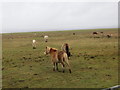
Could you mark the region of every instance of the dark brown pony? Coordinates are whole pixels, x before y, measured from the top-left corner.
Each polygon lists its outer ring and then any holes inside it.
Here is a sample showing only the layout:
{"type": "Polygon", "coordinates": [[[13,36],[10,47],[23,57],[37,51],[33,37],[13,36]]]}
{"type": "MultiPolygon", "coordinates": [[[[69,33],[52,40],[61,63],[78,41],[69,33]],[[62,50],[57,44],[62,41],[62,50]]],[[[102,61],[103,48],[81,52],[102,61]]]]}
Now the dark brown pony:
{"type": "Polygon", "coordinates": [[[68,57],[68,59],[71,55],[70,51],[69,50],[69,46],[66,42],[65,44],[63,44],[61,48],[62,50],[63,51],[67,53],[68,57]]]}
{"type": "Polygon", "coordinates": [[[93,35],[97,35],[99,33],[97,32],[93,32],[93,35]]]}

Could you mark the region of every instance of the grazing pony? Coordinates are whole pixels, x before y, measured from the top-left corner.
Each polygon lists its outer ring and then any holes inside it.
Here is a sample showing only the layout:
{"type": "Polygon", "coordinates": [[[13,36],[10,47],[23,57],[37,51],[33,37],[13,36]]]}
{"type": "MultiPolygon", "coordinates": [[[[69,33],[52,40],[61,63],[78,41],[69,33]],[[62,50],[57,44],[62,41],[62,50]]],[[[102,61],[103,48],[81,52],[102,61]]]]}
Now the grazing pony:
{"type": "Polygon", "coordinates": [[[45,42],[48,42],[48,36],[46,34],[44,37],[45,42]]]}
{"type": "Polygon", "coordinates": [[[69,50],[69,45],[66,43],[64,43],[61,48],[61,50],[67,53],[68,57],[69,59],[71,55],[71,54],[69,50]]]}
{"type": "Polygon", "coordinates": [[[92,33],[94,36],[94,38],[98,38],[97,37],[99,33],[98,32],[94,32],[92,33]]]}
{"type": "Polygon", "coordinates": [[[57,49],[53,48],[51,48],[47,46],[45,51],[44,54],[50,54],[52,63],[53,63],[53,71],[55,71],[55,68],[58,72],[58,63],[61,63],[63,71],[64,74],[65,70],[64,67],[65,69],[65,62],[68,67],[70,73],[71,73],[70,64],[69,66],[68,58],[67,54],[63,51],[58,51],[57,49]]]}
{"type": "Polygon", "coordinates": [[[93,32],[93,35],[97,35],[99,33],[97,32],[93,32]]]}
{"type": "Polygon", "coordinates": [[[107,34],[107,37],[110,38],[112,37],[112,34],[107,34]]]}
{"type": "Polygon", "coordinates": [[[104,36],[104,32],[100,32],[102,39],[104,36]]]}
{"type": "Polygon", "coordinates": [[[36,40],[32,40],[32,43],[33,49],[36,49],[36,40]]]}
{"type": "Polygon", "coordinates": [[[72,34],[75,35],[75,33],[72,34]]]}

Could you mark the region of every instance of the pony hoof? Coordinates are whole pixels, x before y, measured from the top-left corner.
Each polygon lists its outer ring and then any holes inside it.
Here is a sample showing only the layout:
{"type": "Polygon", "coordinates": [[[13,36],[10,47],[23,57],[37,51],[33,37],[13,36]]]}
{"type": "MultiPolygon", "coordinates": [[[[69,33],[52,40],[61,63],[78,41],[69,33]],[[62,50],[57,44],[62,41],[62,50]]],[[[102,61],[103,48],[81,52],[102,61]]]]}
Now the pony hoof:
{"type": "Polygon", "coordinates": [[[36,49],[36,47],[33,47],[33,49],[36,49]]]}
{"type": "Polygon", "coordinates": [[[65,72],[63,69],[63,74],[65,72]]]}
{"type": "Polygon", "coordinates": [[[60,71],[58,69],[55,70],[60,71]]]}
{"type": "Polygon", "coordinates": [[[70,69],[69,71],[71,73],[72,73],[70,69]]]}
{"type": "Polygon", "coordinates": [[[52,70],[55,71],[55,69],[52,70]]]}

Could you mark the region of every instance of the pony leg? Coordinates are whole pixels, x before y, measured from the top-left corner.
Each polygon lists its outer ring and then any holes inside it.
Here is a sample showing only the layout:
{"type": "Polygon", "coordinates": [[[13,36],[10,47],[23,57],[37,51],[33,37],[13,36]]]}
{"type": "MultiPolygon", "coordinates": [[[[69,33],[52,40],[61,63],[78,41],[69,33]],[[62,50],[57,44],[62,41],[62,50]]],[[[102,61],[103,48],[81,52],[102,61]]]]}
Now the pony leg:
{"type": "Polygon", "coordinates": [[[33,45],[33,49],[36,49],[36,44],[35,43],[31,44],[33,45]]]}
{"type": "Polygon", "coordinates": [[[71,73],[71,71],[69,63],[67,54],[65,54],[63,60],[67,65],[68,68],[70,73],[71,73]]]}
{"type": "Polygon", "coordinates": [[[56,63],[56,70],[59,71],[58,68],[58,63],[56,63]]]}
{"type": "Polygon", "coordinates": [[[46,38],[45,42],[49,41],[47,40],[46,38]]]}
{"type": "Polygon", "coordinates": [[[70,65],[67,59],[65,62],[66,63],[70,73],[71,73],[70,65]]]}
{"type": "Polygon", "coordinates": [[[63,71],[64,74],[65,71],[65,66],[63,62],[61,62],[62,67],[63,71]]]}
{"type": "Polygon", "coordinates": [[[35,46],[35,50],[36,48],[36,42],[34,46],[35,46]]]}
{"type": "Polygon", "coordinates": [[[55,71],[55,62],[53,62],[53,71],[55,71]]]}

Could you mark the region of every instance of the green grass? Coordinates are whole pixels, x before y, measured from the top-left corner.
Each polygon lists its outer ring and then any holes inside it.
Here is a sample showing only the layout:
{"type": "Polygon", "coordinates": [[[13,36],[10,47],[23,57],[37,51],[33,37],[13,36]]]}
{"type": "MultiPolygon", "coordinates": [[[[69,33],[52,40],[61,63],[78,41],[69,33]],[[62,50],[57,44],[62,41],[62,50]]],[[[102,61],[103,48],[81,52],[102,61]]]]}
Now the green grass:
{"type": "MultiPolygon", "coordinates": [[[[118,84],[118,44],[117,33],[117,29],[112,29],[108,30],[98,29],[100,30],[95,29],[97,30],[83,30],[63,31],[41,32],[36,32],[36,37],[33,32],[27,33],[19,33],[7,34],[3,34],[2,43],[2,54],[3,60],[2,58],[2,62],[3,72],[2,70],[3,77],[2,82],[3,80],[3,88],[22,88],[26,87],[33,88],[107,88],[118,84]],[[70,46],[72,55],[69,61],[71,66],[72,71],[71,75],[66,68],[66,73],[58,72],[53,72],[52,69],[52,64],[49,56],[45,56],[43,53],[45,49],[46,46],[48,46],[60,49],[62,44],[64,43],[67,42],[70,46]],[[105,33],[112,33],[113,37],[108,39],[107,37],[101,38],[93,38],[92,34],[90,34],[94,31],[102,31],[105,33]],[[37,45],[37,49],[33,51],[31,43],[33,39],[36,39],[38,43],[37,45]],[[44,42],[43,35],[48,35],[50,40],[46,43],[44,42]],[[73,33],[77,33],[74,36],[73,33]],[[24,57],[28,59],[26,59],[22,58],[24,57]]],[[[60,64],[59,66],[60,70],[62,70],[60,64]]]]}

